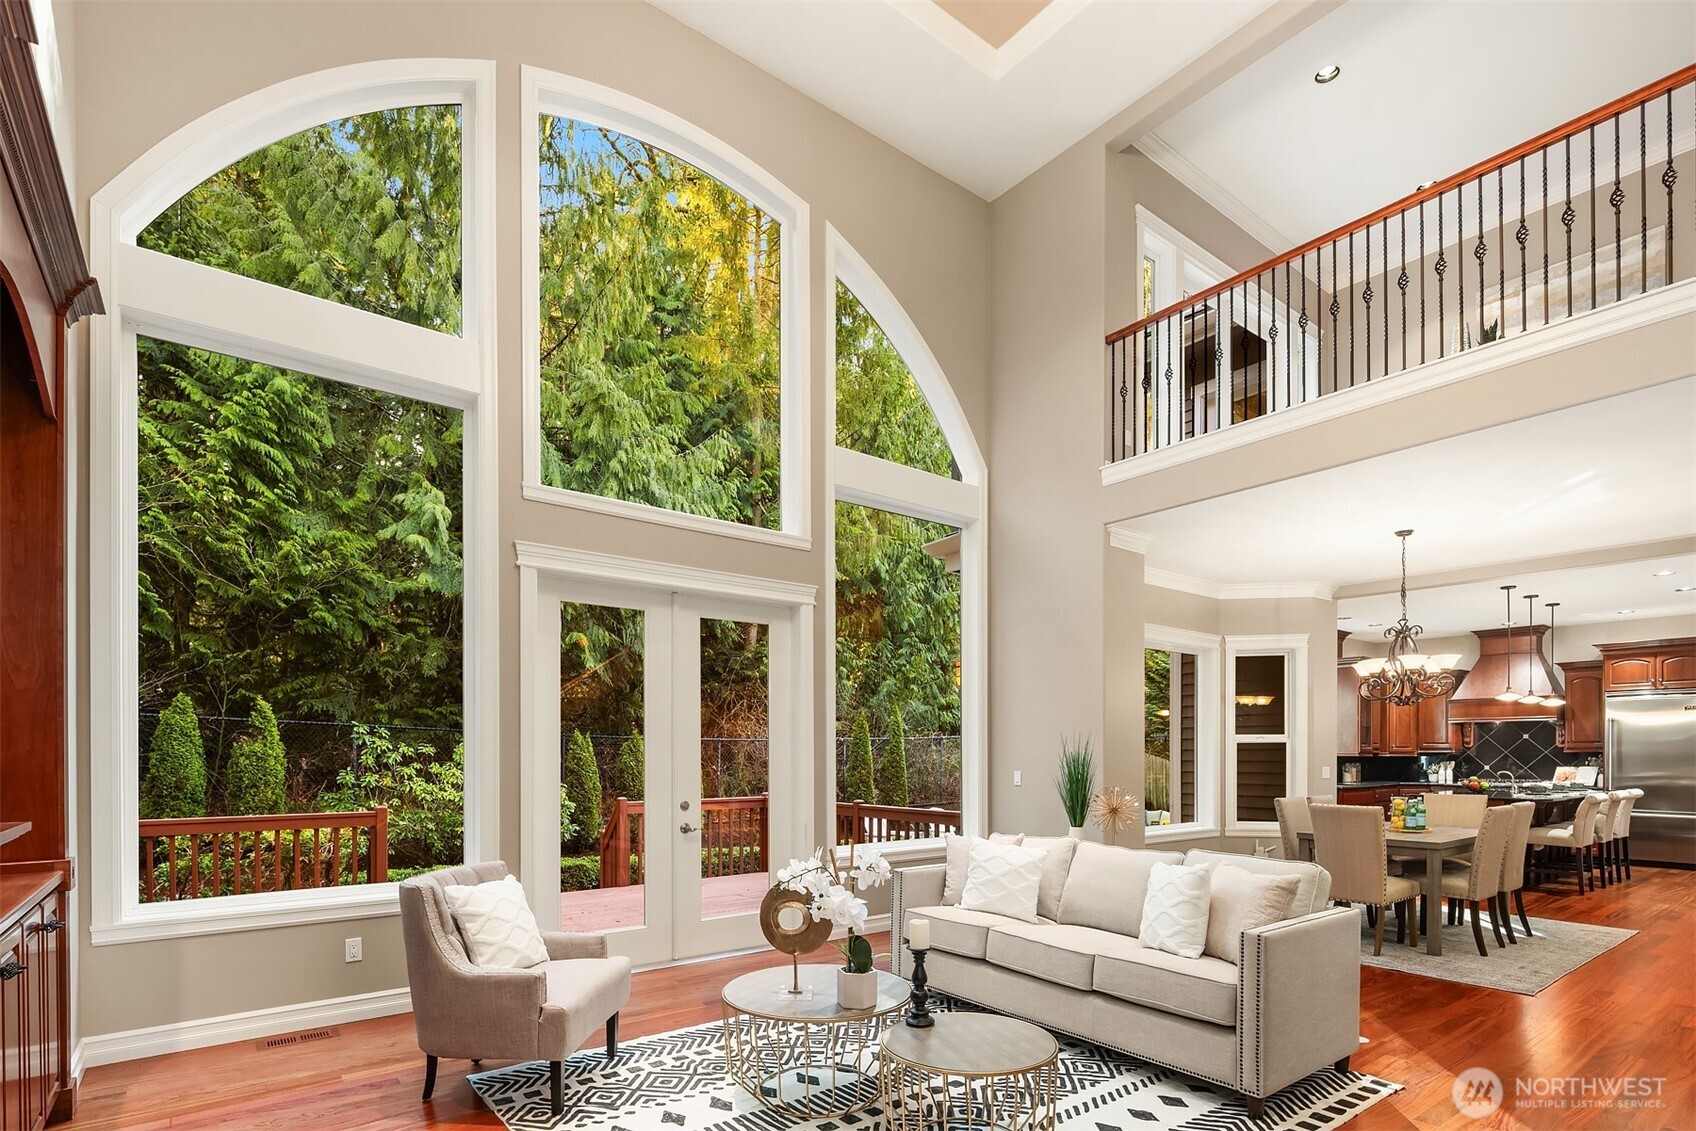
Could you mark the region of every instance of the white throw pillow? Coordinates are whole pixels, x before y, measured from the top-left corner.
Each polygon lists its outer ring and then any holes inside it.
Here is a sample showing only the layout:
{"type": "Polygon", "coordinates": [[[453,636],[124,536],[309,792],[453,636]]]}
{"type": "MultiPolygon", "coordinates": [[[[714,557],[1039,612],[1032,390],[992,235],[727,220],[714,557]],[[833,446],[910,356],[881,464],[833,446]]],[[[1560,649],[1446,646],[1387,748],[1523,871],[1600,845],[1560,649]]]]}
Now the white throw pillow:
{"type": "Polygon", "coordinates": [[[537,923],[528,905],[522,888],[516,877],[509,875],[500,880],[474,885],[448,885],[443,888],[444,897],[465,942],[470,960],[478,967],[529,968],[550,960],[537,923]]]}
{"type": "Polygon", "coordinates": [[[1155,863],[1151,869],[1143,911],[1140,939],[1143,946],[1188,958],[1199,958],[1205,949],[1209,911],[1210,890],[1208,872],[1204,867],[1162,863],[1155,863]]]}
{"type": "MultiPolygon", "coordinates": [[[[944,880],[944,888],[941,904],[947,906],[958,905],[966,883],[969,847],[981,839],[948,832],[946,839],[947,862],[944,880]]],[[[1006,834],[994,833],[987,839],[991,842],[1017,845],[1022,842],[1023,834],[1006,834]]]]}
{"type": "Polygon", "coordinates": [[[980,841],[971,845],[968,856],[967,880],[959,904],[964,909],[996,914],[1028,922],[1036,922],[1038,901],[1047,850],[1039,848],[1026,848],[1011,844],[980,841]]]}
{"type": "Polygon", "coordinates": [[[1058,921],[1062,895],[1078,842],[1070,837],[1034,837],[1026,837],[1019,842],[1023,847],[1045,849],[1048,854],[1045,860],[1037,910],[1040,917],[1058,921]]]}
{"type": "Polygon", "coordinates": [[[1230,864],[1211,866],[1209,889],[1209,916],[1206,931],[1205,953],[1235,964],[1239,962],[1242,933],[1287,919],[1300,882],[1298,875],[1260,875],[1230,864]]]}

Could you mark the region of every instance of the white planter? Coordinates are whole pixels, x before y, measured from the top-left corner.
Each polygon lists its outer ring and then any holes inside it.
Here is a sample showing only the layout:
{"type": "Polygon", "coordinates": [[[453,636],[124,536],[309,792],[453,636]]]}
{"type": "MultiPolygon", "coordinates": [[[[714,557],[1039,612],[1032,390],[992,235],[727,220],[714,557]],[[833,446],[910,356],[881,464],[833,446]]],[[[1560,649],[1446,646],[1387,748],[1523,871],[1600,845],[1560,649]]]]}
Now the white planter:
{"type": "Polygon", "coordinates": [[[837,1000],[841,1008],[851,1010],[871,1009],[876,1005],[878,990],[878,975],[875,970],[862,973],[854,973],[842,968],[837,969],[837,1000]]]}
{"type": "Polygon", "coordinates": [[[1086,831],[1084,827],[1075,826],[1068,829],[1068,834],[1073,840],[1082,841],[1086,839],[1086,831]]]}

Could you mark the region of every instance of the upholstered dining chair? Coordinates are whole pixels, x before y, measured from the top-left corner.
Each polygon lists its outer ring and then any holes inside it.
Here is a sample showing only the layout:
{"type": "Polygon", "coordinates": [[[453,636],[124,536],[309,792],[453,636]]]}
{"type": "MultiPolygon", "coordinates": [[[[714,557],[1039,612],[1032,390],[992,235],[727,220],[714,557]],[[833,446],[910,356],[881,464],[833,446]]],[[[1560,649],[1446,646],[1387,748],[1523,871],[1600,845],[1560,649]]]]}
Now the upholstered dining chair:
{"type": "Polygon", "coordinates": [[[1308,798],[1304,796],[1275,797],[1274,804],[1281,837],[1283,858],[1290,861],[1300,861],[1302,857],[1298,833],[1312,831],[1308,798]]]}
{"type": "Polygon", "coordinates": [[[562,1062],[605,1023],[607,1058],[616,1056],[619,1012],[630,996],[630,961],[622,956],[609,957],[604,936],[541,931],[549,961],[527,969],[474,966],[447,905],[443,889],[450,885],[473,885],[501,880],[509,873],[504,863],[494,861],[447,868],[406,879],[398,886],[403,936],[418,1044],[427,1057],[423,1100],[432,1097],[439,1057],[550,1062],[552,1113],[562,1112],[562,1062]]]}
{"type": "Polygon", "coordinates": [[[1631,788],[1623,791],[1623,800],[1618,804],[1615,822],[1615,858],[1616,878],[1628,879],[1631,875],[1630,835],[1631,819],[1635,804],[1645,793],[1641,788],[1631,788]]]}
{"type": "Polygon", "coordinates": [[[1349,903],[1361,903],[1376,911],[1374,926],[1374,955],[1382,955],[1385,909],[1395,905],[1398,915],[1398,943],[1406,940],[1411,923],[1412,946],[1418,943],[1418,921],[1411,911],[1421,888],[1413,879],[1388,874],[1385,830],[1382,810],[1375,806],[1324,804],[1309,804],[1316,860],[1331,876],[1331,899],[1349,903]]]}
{"type": "Polygon", "coordinates": [[[1489,797],[1481,793],[1425,793],[1423,799],[1426,809],[1427,827],[1447,826],[1476,829],[1480,827],[1488,806],[1489,797]]]}
{"type": "Polygon", "coordinates": [[[1502,930],[1498,896],[1501,890],[1505,857],[1516,815],[1510,806],[1487,808],[1474,843],[1472,864],[1445,871],[1441,878],[1442,895],[1454,906],[1459,902],[1470,906],[1472,930],[1480,955],[1489,956],[1481,928],[1480,910],[1487,901],[1490,905],[1492,930],[1499,948],[1507,946],[1502,930]]]}
{"type": "Polygon", "coordinates": [[[1538,874],[1565,870],[1569,867],[1573,870],[1580,895],[1586,891],[1586,878],[1591,872],[1597,809],[1609,799],[1606,793],[1590,792],[1580,799],[1573,821],[1531,828],[1528,842],[1541,851],[1533,867],[1538,874]],[[1573,855],[1570,864],[1552,860],[1552,850],[1567,850],[1573,855]]]}
{"type": "Polygon", "coordinates": [[[1510,944],[1517,944],[1509,904],[1510,894],[1526,937],[1531,937],[1532,933],[1524,908],[1523,898],[1528,840],[1534,819],[1535,802],[1523,801],[1506,806],[1514,816],[1503,861],[1501,882],[1492,919],[1503,924],[1510,944]]]}

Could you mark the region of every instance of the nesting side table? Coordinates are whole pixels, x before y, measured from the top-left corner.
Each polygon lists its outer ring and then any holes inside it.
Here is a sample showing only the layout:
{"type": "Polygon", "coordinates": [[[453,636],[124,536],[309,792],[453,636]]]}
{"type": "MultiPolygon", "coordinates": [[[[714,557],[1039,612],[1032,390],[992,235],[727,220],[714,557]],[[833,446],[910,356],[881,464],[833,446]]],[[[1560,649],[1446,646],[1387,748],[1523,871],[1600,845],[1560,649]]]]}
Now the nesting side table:
{"type": "Polygon", "coordinates": [[[975,1013],[939,1013],[932,1028],[917,1029],[891,1023],[882,1034],[879,1053],[880,1102],[888,1131],[1053,1131],[1056,1127],[1056,1096],[1058,1081],[1058,1042],[1044,1029],[1012,1017],[975,1013]]]}

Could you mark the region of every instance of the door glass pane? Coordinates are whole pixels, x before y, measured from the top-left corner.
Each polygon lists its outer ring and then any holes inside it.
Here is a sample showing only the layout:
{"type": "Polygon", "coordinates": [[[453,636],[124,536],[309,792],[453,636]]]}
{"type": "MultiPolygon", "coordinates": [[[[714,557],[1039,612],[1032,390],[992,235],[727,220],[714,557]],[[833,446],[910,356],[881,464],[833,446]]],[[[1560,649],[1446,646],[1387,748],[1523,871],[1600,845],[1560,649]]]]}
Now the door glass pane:
{"type": "Polygon", "coordinates": [[[769,629],[764,623],[701,619],[700,693],[701,697],[701,810],[698,821],[701,856],[701,915],[703,919],[757,913],[768,888],[769,807],[769,629]]]}
{"type": "Polygon", "coordinates": [[[562,930],[599,931],[643,926],[646,922],[645,753],[644,651],[645,615],[642,611],[588,604],[561,603],[560,736],[561,895],[559,921],[562,930]]]}

